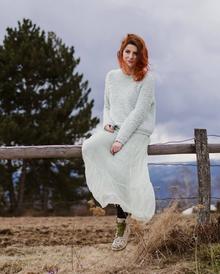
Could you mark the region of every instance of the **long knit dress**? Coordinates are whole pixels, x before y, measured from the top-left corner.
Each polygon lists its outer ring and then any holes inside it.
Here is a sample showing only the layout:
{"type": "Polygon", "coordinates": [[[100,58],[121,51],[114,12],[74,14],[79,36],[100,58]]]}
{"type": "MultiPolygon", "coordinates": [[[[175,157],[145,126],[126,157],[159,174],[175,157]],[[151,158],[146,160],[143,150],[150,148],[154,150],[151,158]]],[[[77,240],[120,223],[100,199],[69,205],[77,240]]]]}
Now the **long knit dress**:
{"type": "Polygon", "coordinates": [[[147,147],[150,142],[150,136],[154,130],[155,122],[155,111],[154,76],[150,71],[146,74],[143,80],[139,81],[133,80],[132,76],[127,75],[120,69],[115,69],[108,72],[105,79],[103,119],[103,125],[101,129],[83,142],[82,149],[82,156],[84,161],[86,181],[89,189],[95,198],[103,208],[110,204],[119,204],[124,211],[130,213],[132,218],[140,221],[147,222],[151,219],[155,212],[155,199],[154,190],[149,176],[147,147]],[[110,151],[112,145],[116,140],[124,144],[118,152],[113,155],[110,151]],[[117,127],[113,133],[107,131],[103,128],[107,123],[117,127]]]}

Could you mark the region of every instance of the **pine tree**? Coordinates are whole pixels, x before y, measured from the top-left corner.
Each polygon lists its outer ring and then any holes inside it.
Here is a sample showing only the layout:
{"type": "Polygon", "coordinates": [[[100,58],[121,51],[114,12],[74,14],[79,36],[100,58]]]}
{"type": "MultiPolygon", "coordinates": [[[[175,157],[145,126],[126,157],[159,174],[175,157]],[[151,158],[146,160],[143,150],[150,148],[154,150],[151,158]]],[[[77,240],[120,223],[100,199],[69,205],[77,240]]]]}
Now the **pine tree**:
{"type": "MultiPolygon", "coordinates": [[[[68,47],[52,32],[46,33],[28,19],[23,19],[16,28],[7,28],[3,43],[0,47],[0,145],[32,145],[73,144],[92,135],[89,131],[95,127],[100,120],[96,117],[91,118],[94,100],[88,100],[88,96],[91,91],[87,80],[83,82],[83,74],[76,73],[76,68],[81,60],[74,57],[74,47],[68,47]]],[[[3,177],[0,183],[8,193],[12,212],[16,208],[21,209],[23,202],[34,201],[34,199],[42,199],[45,206],[48,200],[48,195],[57,200],[72,200],[77,196],[76,188],[83,183],[80,176],[70,177],[72,169],[77,173],[82,173],[82,161],[72,160],[44,159],[40,160],[0,161],[4,170],[3,177]],[[13,178],[17,174],[16,184],[13,178]]]]}

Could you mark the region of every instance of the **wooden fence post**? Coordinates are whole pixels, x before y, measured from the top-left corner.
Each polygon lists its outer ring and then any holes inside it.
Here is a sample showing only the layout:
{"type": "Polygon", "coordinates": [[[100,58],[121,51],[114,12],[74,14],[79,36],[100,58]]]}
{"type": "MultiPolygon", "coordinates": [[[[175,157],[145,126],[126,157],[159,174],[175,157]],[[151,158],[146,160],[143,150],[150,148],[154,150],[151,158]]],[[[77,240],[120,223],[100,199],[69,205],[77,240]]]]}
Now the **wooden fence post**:
{"type": "Polygon", "coordinates": [[[197,161],[198,183],[198,192],[199,196],[198,203],[199,203],[198,207],[198,211],[197,222],[200,226],[200,224],[205,224],[209,223],[210,219],[210,208],[211,190],[211,186],[210,165],[209,154],[207,140],[207,133],[206,129],[194,129],[195,143],[196,155],[197,161]]]}

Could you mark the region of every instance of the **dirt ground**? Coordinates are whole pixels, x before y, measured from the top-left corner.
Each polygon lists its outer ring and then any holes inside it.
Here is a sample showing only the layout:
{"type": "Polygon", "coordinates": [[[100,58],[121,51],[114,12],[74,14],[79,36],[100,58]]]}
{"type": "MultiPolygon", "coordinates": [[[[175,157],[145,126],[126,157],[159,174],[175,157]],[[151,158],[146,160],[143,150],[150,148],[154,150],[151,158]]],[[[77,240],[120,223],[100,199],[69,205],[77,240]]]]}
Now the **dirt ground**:
{"type": "Polygon", "coordinates": [[[176,262],[165,267],[160,265],[159,262],[146,268],[137,267],[131,267],[135,255],[137,251],[137,238],[133,230],[126,250],[115,252],[111,250],[111,244],[115,231],[115,216],[91,216],[87,217],[7,217],[0,217],[0,274],[16,273],[23,274],[70,274],[86,273],[94,274],[103,273],[107,274],[114,273],[144,273],[148,274],[183,273],[180,269],[184,269],[184,262],[180,265],[176,262]]]}

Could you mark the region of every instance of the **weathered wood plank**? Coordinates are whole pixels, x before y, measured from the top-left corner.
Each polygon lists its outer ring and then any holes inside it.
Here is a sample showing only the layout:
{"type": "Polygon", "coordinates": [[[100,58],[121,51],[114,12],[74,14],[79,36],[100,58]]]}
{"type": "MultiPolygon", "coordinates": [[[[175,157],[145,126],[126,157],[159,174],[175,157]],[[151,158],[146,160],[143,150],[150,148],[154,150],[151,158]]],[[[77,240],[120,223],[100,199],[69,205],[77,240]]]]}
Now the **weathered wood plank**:
{"type": "MultiPolygon", "coordinates": [[[[22,146],[0,147],[0,159],[22,159],[43,158],[82,158],[81,149],[81,145],[43,145],[41,146],[22,146]]],[[[148,155],[155,155],[188,154],[196,154],[195,144],[156,144],[154,145],[148,145],[148,155]]],[[[209,153],[220,153],[220,144],[208,144],[209,153]]]]}
{"type": "Polygon", "coordinates": [[[22,159],[43,158],[77,158],[81,157],[81,145],[47,145],[43,146],[23,146],[1,147],[0,150],[0,159],[22,159]]]}
{"type": "Polygon", "coordinates": [[[194,130],[195,138],[196,155],[197,161],[198,183],[198,191],[199,197],[198,201],[199,205],[198,206],[199,211],[198,209],[197,221],[199,225],[201,224],[205,224],[210,222],[210,211],[211,189],[211,182],[210,167],[209,152],[207,142],[207,133],[206,129],[196,129],[194,130]]]}

